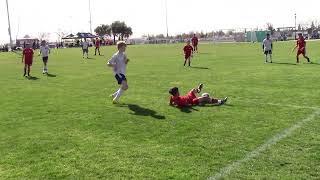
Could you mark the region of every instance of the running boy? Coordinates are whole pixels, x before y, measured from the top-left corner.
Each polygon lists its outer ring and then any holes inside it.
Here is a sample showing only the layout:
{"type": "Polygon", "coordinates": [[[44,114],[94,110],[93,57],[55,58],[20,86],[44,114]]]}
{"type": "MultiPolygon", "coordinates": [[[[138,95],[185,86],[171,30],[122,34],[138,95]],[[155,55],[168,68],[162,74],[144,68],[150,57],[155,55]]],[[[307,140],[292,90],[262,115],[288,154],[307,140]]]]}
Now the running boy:
{"type": "Polygon", "coordinates": [[[188,39],[187,44],[183,49],[185,57],[184,65],[185,67],[187,60],[188,62],[189,68],[191,65],[191,58],[193,51],[193,49],[191,45],[190,46],[190,42],[188,39]]]}
{"type": "Polygon", "coordinates": [[[197,39],[196,34],[194,34],[192,40],[193,50],[198,52],[198,37],[197,39]]]}
{"type": "Polygon", "coordinates": [[[266,38],[263,40],[263,44],[262,46],[265,56],[265,62],[268,63],[268,54],[270,57],[270,63],[272,63],[272,56],[273,44],[271,39],[270,38],[270,34],[267,34],[266,38]]]}
{"type": "Polygon", "coordinates": [[[23,76],[25,77],[30,77],[30,72],[33,60],[33,55],[34,53],[30,46],[30,44],[26,44],[26,48],[23,50],[22,57],[22,63],[24,62],[25,66],[24,64],[24,74],[23,76]],[[26,75],[27,73],[27,76],[26,75]]]}
{"type": "Polygon", "coordinates": [[[299,32],[298,37],[297,43],[294,49],[293,50],[293,51],[298,48],[297,52],[296,61],[298,64],[299,62],[299,55],[301,55],[302,54],[304,58],[306,58],[309,63],[310,63],[310,59],[307,55],[306,57],[306,43],[304,37],[303,37],[301,32],[300,34],[299,32]]]}
{"type": "Polygon", "coordinates": [[[113,98],[113,104],[115,104],[119,103],[119,100],[122,95],[124,92],[124,91],[128,90],[128,85],[126,77],[126,67],[129,60],[126,55],[125,53],[127,44],[123,41],[119,41],[117,44],[118,53],[117,51],[108,62],[107,65],[113,68],[113,71],[116,79],[120,87],[114,94],[113,94],[109,96],[113,98]]]}
{"type": "Polygon", "coordinates": [[[47,44],[46,46],[46,41],[43,40],[41,43],[40,51],[39,53],[39,57],[42,53],[42,58],[44,65],[43,70],[43,74],[48,74],[48,70],[47,66],[48,60],[48,55],[50,54],[50,50],[48,46],[47,44]]]}
{"type": "Polygon", "coordinates": [[[101,46],[100,41],[97,37],[95,43],[95,56],[98,50],[99,56],[100,54],[100,44],[101,46]]]}
{"type": "Polygon", "coordinates": [[[83,58],[84,58],[85,53],[88,60],[89,45],[89,44],[86,40],[86,38],[84,38],[84,42],[83,40],[82,44],[83,58]]]}
{"type": "Polygon", "coordinates": [[[197,97],[196,94],[201,92],[202,88],[203,88],[203,84],[200,84],[198,87],[191,90],[190,91],[186,96],[180,96],[179,91],[180,90],[176,87],[171,88],[169,91],[169,92],[172,96],[170,98],[170,105],[176,106],[179,107],[185,107],[192,106],[209,104],[218,105],[222,105],[226,103],[228,99],[228,97],[227,97],[222,100],[211,98],[208,93],[203,93],[203,95],[201,97],[197,97]]]}

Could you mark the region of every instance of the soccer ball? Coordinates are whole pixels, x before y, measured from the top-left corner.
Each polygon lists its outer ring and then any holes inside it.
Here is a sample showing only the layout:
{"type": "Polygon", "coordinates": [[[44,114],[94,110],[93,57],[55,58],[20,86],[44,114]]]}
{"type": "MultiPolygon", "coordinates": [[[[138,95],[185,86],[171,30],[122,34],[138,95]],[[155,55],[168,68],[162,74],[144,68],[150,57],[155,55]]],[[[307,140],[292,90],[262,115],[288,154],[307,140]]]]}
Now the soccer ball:
{"type": "Polygon", "coordinates": [[[210,97],[210,94],[208,93],[204,93],[203,92],[202,97],[210,97]]]}

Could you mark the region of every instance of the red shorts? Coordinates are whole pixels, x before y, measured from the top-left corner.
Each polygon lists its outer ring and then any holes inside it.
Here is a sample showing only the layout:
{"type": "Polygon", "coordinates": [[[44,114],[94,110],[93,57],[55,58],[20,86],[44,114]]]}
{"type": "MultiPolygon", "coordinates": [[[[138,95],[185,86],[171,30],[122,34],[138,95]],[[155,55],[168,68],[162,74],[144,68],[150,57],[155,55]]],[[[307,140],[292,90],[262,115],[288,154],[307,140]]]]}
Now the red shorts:
{"type": "Polygon", "coordinates": [[[198,43],[194,43],[193,45],[194,47],[198,46],[198,43]]]}
{"type": "Polygon", "coordinates": [[[187,59],[191,57],[191,54],[185,54],[185,59],[187,59]]]}
{"type": "Polygon", "coordinates": [[[199,99],[198,98],[193,91],[190,91],[187,95],[188,99],[188,103],[192,105],[199,105],[199,99]]]}
{"type": "Polygon", "coordinates": [[[299,49],[297,52],[297,56],[301,55],[301,54],[305,55],[306,53],[305,49],[299,49]]]}
{"type": "Polygon", "coordinates": [[[24,63],[25,61],[25,65],[27,65],[31,66],[32,64],[32,60],[25,59],[24,63]]]}

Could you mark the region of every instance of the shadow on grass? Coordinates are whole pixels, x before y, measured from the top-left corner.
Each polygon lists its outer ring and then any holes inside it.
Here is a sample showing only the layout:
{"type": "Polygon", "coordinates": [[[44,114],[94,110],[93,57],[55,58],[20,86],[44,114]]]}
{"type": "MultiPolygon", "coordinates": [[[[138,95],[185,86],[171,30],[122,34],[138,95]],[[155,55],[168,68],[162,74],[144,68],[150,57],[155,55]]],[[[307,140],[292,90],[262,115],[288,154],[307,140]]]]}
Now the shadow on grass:
{"type": "Polygon", "coordinates": [[[180,111],[186,113],[190,113],[194,111],[200,111],[192,107],[183,107],[178,109],[182,110],[180,111]]]}
{"type": "Polygon", "coordinates": [[[129,113],[131,114],[139,116],[151,116],[153,118],[161,120],[162,119],[166,119],[166,117],[161,115],[158,115],[156,111],[142,107],[138,105],[134,104],[123,104],[119,106],[122,107],[127,107],[134,113],[129,113]]]}
{"type": "Polygon", "coordinates": [[[192,66],[189,68],[200,69],[210,69],[207,67],[196,67],[192,66]]]}
{"type": "Polygon", "coordinates": [[[296,63],[292,63],[282,62],[274,62],[271,64],[275,64],[286,65],[298,65],[296,63]]]}
{"type": "Polygon", "coordinates": [[[29,80],[34,80],[32,81],[37,80],[40,78],[31,76],[26,78],[29,80]]]}
{"type": "Polygon", "coordinates": [[[47,75],[46,73],[47,77],[56,77],[58,76],[53,74],[47,73],[47,75]]]}
{"type": "Polygon", "coordinates": [[[320,65],[320,63],[312,62],[310,63],[306,63],[304,64],[315,65],[320,65]]]}

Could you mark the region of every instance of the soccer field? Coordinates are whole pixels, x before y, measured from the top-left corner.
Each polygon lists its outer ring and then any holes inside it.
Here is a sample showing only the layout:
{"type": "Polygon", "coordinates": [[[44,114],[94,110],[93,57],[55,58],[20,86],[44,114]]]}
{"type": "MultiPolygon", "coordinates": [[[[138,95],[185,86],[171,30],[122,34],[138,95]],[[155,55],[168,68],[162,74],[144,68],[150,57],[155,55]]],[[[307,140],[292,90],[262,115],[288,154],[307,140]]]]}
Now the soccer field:
{"type": "Polygon", "coordinates": [[[273,64],[265,64],[261,44],[246,43],[232,44],[204,44],[199,46],[200,53],[194,55],[191,68],[183,67],[183,44],[173,45],[150,45],[128,46],[127,54],[130,59],[127,71],[129,89],[121,99],[121,105],[113,105],[109,97],[118,87],[111,70],[105,63],[115,51],[115,46],[101,49],[104,56],[92,56],[93,49],[91,49],[91,59],[83,61],[80,49],[66,49],[52,50],[49,60],[49,76],[42,75],[42,63],[40,57],[36,57],[31,73],[35,78],[31,80],[23,78],[23,67],[20,54],[10,53],[0,53],[0,91],[0,179],[232,179],[319,179],[320,175],[320,73],[320,41],[308,42],[308,54],[314,64],[307,64],[301,57],[301,63],[296,66],[294,53],[290,53],[295,44],[291,42],[278,42],[274,44],[273,64]],[[168,106],[169,100],[169,87],[178,86],[182,94],[201,83],[205,83],[203,91],[220,98],[229,97],[228,105],[196,107],[189,109],[180,109],[168,106]]]}

